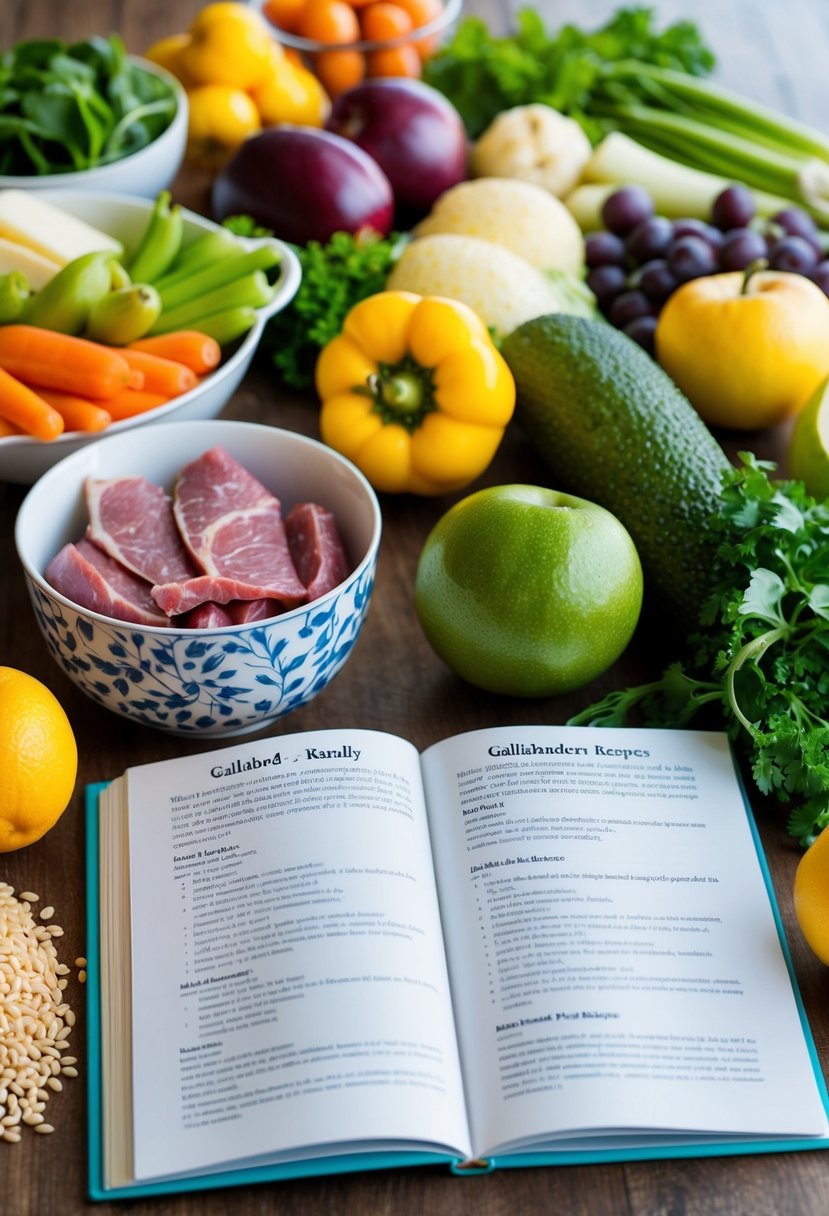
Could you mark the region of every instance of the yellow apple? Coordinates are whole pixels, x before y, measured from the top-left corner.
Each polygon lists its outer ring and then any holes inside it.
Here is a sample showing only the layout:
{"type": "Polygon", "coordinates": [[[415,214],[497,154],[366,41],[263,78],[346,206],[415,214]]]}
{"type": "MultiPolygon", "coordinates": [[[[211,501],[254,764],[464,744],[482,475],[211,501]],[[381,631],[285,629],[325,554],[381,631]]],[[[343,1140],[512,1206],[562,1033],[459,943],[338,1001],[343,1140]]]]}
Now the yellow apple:
{"type": "Polygon", "coordinates": [[[710,426],[739,430],[756,430],[770,427],[799,412],[829,371],[829,300],[815,283],[803,276],[783,271],[752,270],[700,277],[684,284],[669,298],[658,320],[655,339],[656,358],[710,426]]]}

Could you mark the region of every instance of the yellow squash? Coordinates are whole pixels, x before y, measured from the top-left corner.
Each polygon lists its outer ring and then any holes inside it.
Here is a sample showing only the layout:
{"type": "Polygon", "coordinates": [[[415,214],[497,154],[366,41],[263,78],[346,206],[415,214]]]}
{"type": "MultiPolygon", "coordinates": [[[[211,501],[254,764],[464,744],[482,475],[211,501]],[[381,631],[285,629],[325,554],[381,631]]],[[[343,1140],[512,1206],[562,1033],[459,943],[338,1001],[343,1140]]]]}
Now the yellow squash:
{"type": "Polygon", "coordinates": [[[316,367],[316,387],[322,402],[320,425],[323,441],[353,461],[379,491],[437,495],[463,488],[483,473],[494,456],[515,407],[515,387],[512,375],[477,314],[459,301],[388,290],[359,302],[347,315],[341,333],[323,348],[316,367]]]}

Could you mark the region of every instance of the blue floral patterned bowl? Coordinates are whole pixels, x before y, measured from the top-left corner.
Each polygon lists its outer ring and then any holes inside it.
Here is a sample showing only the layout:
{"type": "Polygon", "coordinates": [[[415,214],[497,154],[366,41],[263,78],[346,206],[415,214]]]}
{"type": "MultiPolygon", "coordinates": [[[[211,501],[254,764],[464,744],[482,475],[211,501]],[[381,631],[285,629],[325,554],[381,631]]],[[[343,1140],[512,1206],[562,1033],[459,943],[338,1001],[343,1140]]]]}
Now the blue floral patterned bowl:
{"type": "Polygon", "coordinates": [[[21,505],[15,528],[15,541],[39,627],[57,664],[92,700],[123,717],[179,735],[223,737],[259,730],[316,696],[343,666],[361,629],[372,591],[381,531],[379,502],[367,481],[351,463],[322,444],[295,433],[249,423],[219,420],[170,423],[163,428],[163,443],[155,429],[104,438],[62,460],[36,482],[21,505]],[[209,629],[141,626],[122,622],[78,606],[54,590],[44,578],[44,570],[62,545],[82,537],[87,520],[82,488],[86,477],[140,475],[170,489],[179,470],[206,450],[220,444],[275,494],[286,512],[295,501],[313,501],[331,510],[337,522],[353,569],[344,581],[320,599],[262,622],[209,629]]]}

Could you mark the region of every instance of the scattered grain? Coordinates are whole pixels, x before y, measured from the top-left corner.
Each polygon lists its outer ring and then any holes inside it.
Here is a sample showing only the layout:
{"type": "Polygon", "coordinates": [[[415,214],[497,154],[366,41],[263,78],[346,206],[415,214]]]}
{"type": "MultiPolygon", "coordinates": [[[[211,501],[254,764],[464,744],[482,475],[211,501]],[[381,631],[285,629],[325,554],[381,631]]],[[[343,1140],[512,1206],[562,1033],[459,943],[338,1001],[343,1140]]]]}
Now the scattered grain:
{"type": "MultiPolygon", "coordinates": [[[[63,1086],[57,1075],[77,1076],[76,1057],[60,1057],[69,1047],[70,1028],[75,1019],[64,995],[70,968],[59,962],[53,939],[64,935],[60,925],[36,923],[30,905],[39,901],[39,896],[25,891],[18,900],[11,885],[0,881],[0,1141],[19,1143],[24,1126],[44,1135],[55,1129],[44,1121],[43,1110],[52,1092],[60,1092],[63,1086]]],[[[40,912],[40,921],[51,921],[56,911],[50,906],[40,912]]]]}
{"type": "Polygon", "coordinates": [[[87,965],[87,960],[84,956],[80,956],[75,959],[75,966],[79,968],[85,968],[87,965]]]}
{"type": "Polygon", "coordinates": [[[87,973],[85,969],[79,970],[77,978],[80,983],[85,983],[87,978],[87,973]]]}

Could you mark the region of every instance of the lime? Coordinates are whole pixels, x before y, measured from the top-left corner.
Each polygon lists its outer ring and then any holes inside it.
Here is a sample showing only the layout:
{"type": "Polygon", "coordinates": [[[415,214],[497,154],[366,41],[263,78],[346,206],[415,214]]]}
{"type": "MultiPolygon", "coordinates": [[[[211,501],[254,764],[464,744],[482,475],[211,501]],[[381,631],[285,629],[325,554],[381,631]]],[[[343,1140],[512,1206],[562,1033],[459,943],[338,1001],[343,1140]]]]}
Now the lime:
{"type": "Polygon", "coordinates": [[[442,516],[425,541],[416,573],[415,605],[424,633],[437,654],[462,678],[491,692],[532,697],[563,694],[586,684],[610,666],[627,646],[639,618],[643,589],[641,565],[632,540],[620,521],[606,509],[586,500],[537,486],[508,485],[486,488],[463,499],[442,516]]]}
{"type": "Polygon", "coordinates": [[[821,500],[829,496],[829,379],[825,379],[818,387],[795,420],[787,453],[788,474],[794,479],[803,481],[809,493],[816,498],[821,500]]]}

